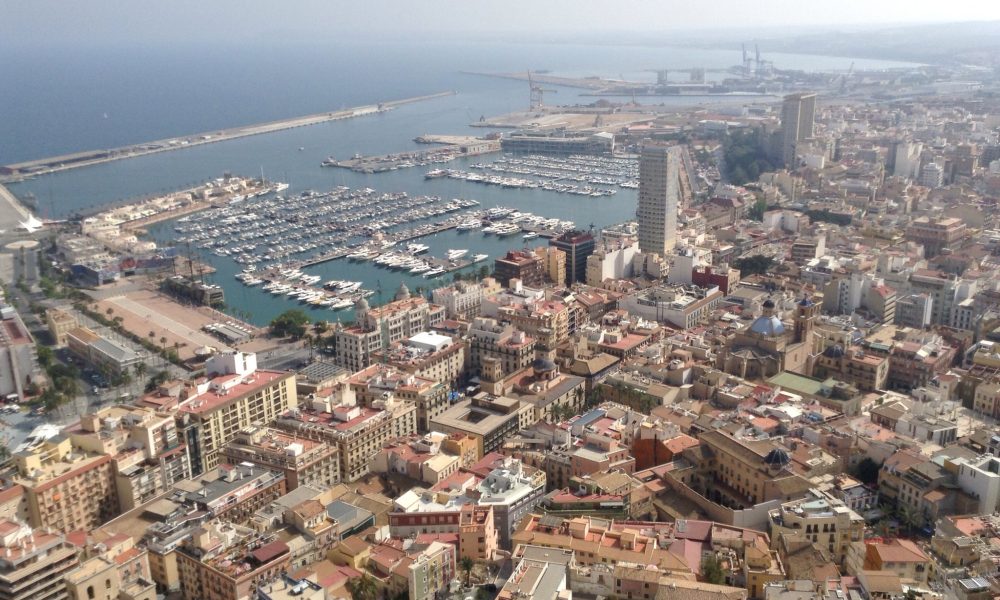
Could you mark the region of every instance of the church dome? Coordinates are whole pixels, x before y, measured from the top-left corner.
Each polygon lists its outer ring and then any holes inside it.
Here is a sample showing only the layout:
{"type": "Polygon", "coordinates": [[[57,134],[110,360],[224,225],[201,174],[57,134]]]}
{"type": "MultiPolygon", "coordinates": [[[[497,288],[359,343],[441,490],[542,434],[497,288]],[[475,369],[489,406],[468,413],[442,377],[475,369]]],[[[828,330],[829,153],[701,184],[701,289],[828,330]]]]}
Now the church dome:
{"type": "Polygon", "coordinates": [[[769,298],[763,302],[762,307],[765,309],[774,309],[775,307],[775,303],[769,298]]]}
{"type": "Polygon", "coordinates": [[[841,358],[844,354],[844,348],[839,344],[835,344],[828,347],[823,351],[823,355],[829,358],[841,358]]]}
{"type": "Polygon", "coordinates": [[[542,357],[538,357],[532,363],[532,369],[537,373],[551,372],[556,370],[557,366],[553,361],[542,357]]]}
{"type": "Polygon", "coordinates": [[[784,467],[790,462],[790,458],[786,451],[778,448],[775,448],[768,453],[764,459],[764,463],[772,467],[784,467]]]}
{"type": "Polygon", "coordinates": [[[370,306],[366,299],[362,295],[357,301],[354,307],[356,311],[365,311],[369,310],[370,306]]]}
{"type": "Polygon", "coordinates": [[[785,329],[783,324],[780,319],[773,315],[769,316],[765,315],[757,318],[750,326],[750,331],[759,334],[767,336],[779,336],[784,334],[785,329]]]}

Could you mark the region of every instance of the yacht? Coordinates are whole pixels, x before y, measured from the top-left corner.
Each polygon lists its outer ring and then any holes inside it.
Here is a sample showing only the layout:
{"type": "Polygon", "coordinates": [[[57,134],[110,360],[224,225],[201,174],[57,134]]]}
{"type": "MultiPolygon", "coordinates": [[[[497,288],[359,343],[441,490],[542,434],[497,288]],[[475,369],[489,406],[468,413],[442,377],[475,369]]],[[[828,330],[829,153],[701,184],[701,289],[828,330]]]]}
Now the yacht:
{"type": "Polygon", "coordinates": [[[446,255],[448,259],[453,261],[458,259],[464,256],[468,253],[468,249],[451,249],[447,251],[446,255]]]}
{"type": "Polygon", "coordinates": [[[488,258],[488,254],[477,254],[473,256],[472,261],[474,263],[480,262],[488,258]]]}
{"type": "Polygon", "coordinates": [[[493,228],[494,233],[499,236],[508,236],[519,232],[522,230],[520,226],[512,223],[497,223],[493,228]]]}
{"type": "Polygon", "coordinates": [[[286,190],[290,187],[290,184],[282,182],[277,182],[274,187],[274,191],[276,192],[280,192],[286,190]]]}
{"type": "Polygon", "coordinates": [[[435,268],[428,271],[422,275],[426,278],[435,277],[445,273],[445,268],[435,268]]]}
{"type": "Polygon", "coordinates": [[[521,237],[525,240],[529,240],[534,239],[539,237],[539,234],[535,232],[528,232],[521,237]]]}
{"type": "Polygon", "coordinates": [[[429,246],[424,244],[416,243],[411,243],[406,246],[407,251],[411,254],[416,255],[425,252],[429,251],[429,246]]]}

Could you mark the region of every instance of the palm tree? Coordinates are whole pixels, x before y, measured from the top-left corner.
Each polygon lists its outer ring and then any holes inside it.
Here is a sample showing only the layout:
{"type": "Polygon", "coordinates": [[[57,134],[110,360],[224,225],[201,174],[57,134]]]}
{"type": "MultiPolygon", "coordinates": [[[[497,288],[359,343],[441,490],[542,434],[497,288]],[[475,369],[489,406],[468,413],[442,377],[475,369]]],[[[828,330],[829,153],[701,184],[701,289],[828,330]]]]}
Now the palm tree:
{"type": "Polygon", "coordinates": [[[346,584],[347,589],[351,595],[352,600],[376,600],[377,590],[374,579],[366,572],[361,577],[349,579],[346,584]]]}
{"type": "Polygon", "coordinates": [[[473,559],[468,556],[463,556],[460,562],[461,569],[465,572],[466,578],[466,587],[470,587],[471,575],[472,570],[475,564],[473,559]]]}

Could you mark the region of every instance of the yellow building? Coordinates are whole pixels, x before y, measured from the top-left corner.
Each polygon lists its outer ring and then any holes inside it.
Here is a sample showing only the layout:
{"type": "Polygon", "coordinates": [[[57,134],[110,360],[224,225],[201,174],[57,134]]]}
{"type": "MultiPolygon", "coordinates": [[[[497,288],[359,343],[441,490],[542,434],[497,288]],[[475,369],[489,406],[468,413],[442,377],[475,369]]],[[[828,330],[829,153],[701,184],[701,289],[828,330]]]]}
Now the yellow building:
{"type": "Polygon", "coordinates": [[[178,412],[182,437],[188,445],[192,474],[197,475],[215,468],[220,463],[222,448],[234,439],[240,431],[254,424],[272,422],[288,410],[298,406],[294,373],[260,370],[256,369],[256,356],[252,354],[231,353],[213,356],[205,366],[210,379],[198,383],[195,393],[181,403],[178,412]]]}
{"type": "Polygon", "coordinates": [[[56,436],[39,444],[33,448],[16,453],[14,457],[17,473],[14,481],[25,489],[30,523],[35,527],[52,529],[56,531],[91,530],[120,513],[115,483],[112,457],[107,455],[86,455],[72,447],[70,440],[62,436],[56,436]]]}
{"type": "Polygon", "coordinates": [[[56,346],[65,346],[67,342],[66,334],[73,329],[79,326],[78,320],[74,314],[66,310],[55,308],[46,309],[46,322],[50,332],[54,338],[56,346]]]}

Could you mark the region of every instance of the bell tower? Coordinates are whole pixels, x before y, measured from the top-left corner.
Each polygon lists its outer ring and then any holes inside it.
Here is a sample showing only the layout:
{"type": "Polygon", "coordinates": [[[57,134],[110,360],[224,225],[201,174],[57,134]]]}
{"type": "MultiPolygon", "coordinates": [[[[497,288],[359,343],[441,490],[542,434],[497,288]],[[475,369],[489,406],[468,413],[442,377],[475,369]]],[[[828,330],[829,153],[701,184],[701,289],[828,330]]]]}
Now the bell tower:
{"type": "Polygon", "coordinates": [[[796,305],[796,310],[794,320],[794,339],[795,343],[799,343],[811,341],[814,326],[816,318],[819,314],[820,306],[816,304],[807,296],[804,296],[796,305]]]}

